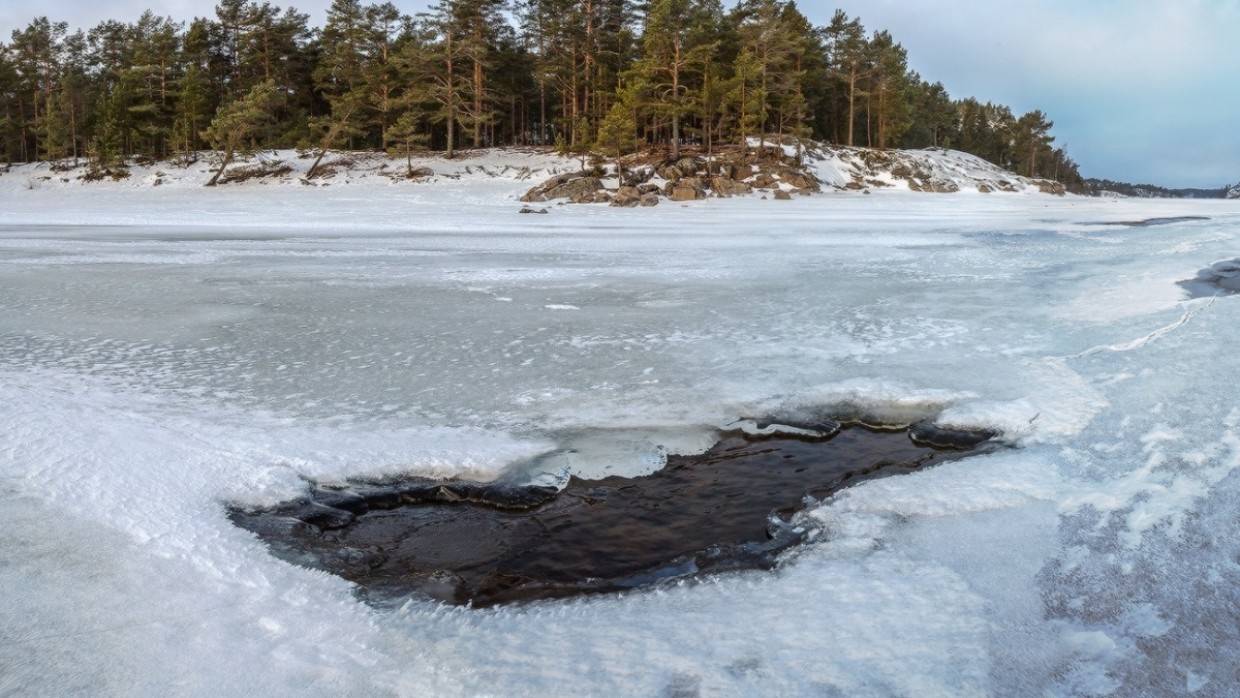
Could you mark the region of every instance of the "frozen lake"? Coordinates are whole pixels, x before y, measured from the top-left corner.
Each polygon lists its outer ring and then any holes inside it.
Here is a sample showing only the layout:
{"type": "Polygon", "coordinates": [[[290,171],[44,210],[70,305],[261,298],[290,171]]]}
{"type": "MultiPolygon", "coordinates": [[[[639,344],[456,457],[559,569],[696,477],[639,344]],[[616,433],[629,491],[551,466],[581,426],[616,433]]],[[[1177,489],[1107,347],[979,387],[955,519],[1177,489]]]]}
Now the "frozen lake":
{"type": "Polygon", "coordinates": [[[728,200],[644,210],[555,206],[549,215],[516,215],[509,184],[461,186],[445,199],[399,198],[389,188],[0,194],[0,497],[0,693],[527,695],[1136,695],[1151,692],[1226,694],[1240,679],[1240,502],[1239,297],[1190,297],[1177,283],[1240,253],[1240,202],[1114,201],[1027,195],[838,194],[786,202],[728,200]],[[400,473],[488,477],[560,448],[553,463],[583,477],[651,472],[666,456],[710,447],[717,427],[743,416],[828,413],[843,406],[900,418],[1000,429],[1015,448],[858,486],[801,514],[820,534],[773,572],[738,573],[646,592],[475,611],[414,600],[396,611],[366,607],[342,579],[276,561],[256,538],[228,523],[225,503],[268,504],[300,493],[306,480],[400,473]],[[1206,216],[1147,227],[1097,223],[1206,216]]]}

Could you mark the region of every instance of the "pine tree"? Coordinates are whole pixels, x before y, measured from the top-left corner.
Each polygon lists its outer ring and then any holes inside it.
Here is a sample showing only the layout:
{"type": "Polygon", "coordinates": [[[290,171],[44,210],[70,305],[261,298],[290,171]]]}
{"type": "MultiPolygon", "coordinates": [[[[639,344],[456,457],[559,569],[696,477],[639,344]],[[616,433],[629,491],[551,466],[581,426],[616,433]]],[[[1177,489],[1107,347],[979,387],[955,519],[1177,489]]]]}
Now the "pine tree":
{"type": "Polygon", "coordinates": [[[909,85],[906,50],[894,41],[888,32],[877,32],[870,43],[872,74],[872,84],[869,91],[876,103],[874,111],[877,123],[877,147],[886,149],[890,143],[899,140],[910,125],[909,85]]]}
{"type": "Polygon", "coordinates": [[[857,98],[864,80],[868,74],[866,59],[868,49],[864,29],[859,19],[849,19],[848,15],[841,10],[837,10],[825,32],[828,38],[831,70],[843,81],[847,104],[844,120],[847,126],[845,143],[850,146],[855,146],[855,124],[857,109],[857,98]]]}
{"type": "Polygon", "coordinates": [[[619,91],[608,112],[599,125],[597,140],[597,149],[614,153],[618,180],[623,183],[623,169],[621,159],[626,152],[633,150],[636,146],[636,95],[641,87],[631,86],[619,91]]]}
{"type": "Polygon", "coordinates": [[[47,96],[45,106],[40,118],[41,144],[42,149],[41,157],[46,160],[54,162],[68,158],[70,151],[66,96],[63,85],[47,96]]]}
{"type": "Polygon", "coordinates": [[[248,152],[247,145],[255,134],[270,120],[272,109],[279,95],[275,82],[269,80],[258,84],[244,97],[221,108],[202,136],[214,150],[222,152],[221,165],[206,186],[215,186],[229,165],[237,154],[248,152]]]}
{"type": "Polygon", "coordinates": [[[1054,125],[1041,110],[1035,110],[1020,117],[1015,124],[1015,146],[1020,170],[1030,177],[1038,176],[1038,160],[1045,153],[1047,159],[1051,159],[1053,151],[1050,146],[1055,139],[1048,133],[1054,125]]]}
{"type": "Polygon", "coordinates": [[[644,54],[640,69],[652,96],[651,105],[654,114],[666,118],[670,123],[671,158],[679,159],[682,134],[681,125],[683,119],[697,111],[698,102],[689,83],[690,71],[702,72],[716,45],[700,30],[703,16],[709,12],[709,6],[695,0],[653,0],[648,12],[643,40],[644,54]]]}
{"type": "Polygon", "coordinates": [[[305,178],[310,180],[316,175],[326,153],[338,144],[360,134],[355,120],[367,103],[366,83],[368,34],[365,13],[358,0],[333,0],[322,35],[326,49],[315,72],[317,86],[330,107],[330,113],[310,120],[310,132],[317,137],[318,153],[305,178]]]}
{"type": "Polygon", "coordinates": [[[413,151],[427,142],[428,136],[423,130],[422,120],[417,112],[411,110],[403,112],[385,133],[390,153],[403,155],[406,159],[408,177],[413,175],[412,158],[413,151]]]}
{"type": "Polygon", "coordinates": [[[761,129],[766,120],[766,96],[762,86],[761,64],[752,51],[746,46],[738,55],[734,65],[734,75],[728,97],[728,101],[737,115],[736,126],[740,144],[747,147],[749,135],[761,129]]]}

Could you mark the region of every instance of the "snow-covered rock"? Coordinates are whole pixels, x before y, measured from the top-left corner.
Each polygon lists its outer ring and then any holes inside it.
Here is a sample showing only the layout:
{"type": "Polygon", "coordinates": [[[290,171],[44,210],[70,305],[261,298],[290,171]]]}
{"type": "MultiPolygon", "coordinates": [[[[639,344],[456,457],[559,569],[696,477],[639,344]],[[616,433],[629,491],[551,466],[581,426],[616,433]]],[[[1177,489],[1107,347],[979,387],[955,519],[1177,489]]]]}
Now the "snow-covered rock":
{"type": "Polygon", "coordinates": [[[841,189],[861,190],[872,187],[893,187],[925,192],[950,193],[961,191],[991,192],[1035,192],[1063,194],[1062,185],[1046,180],[1022,177],[974,155],[949,149],[889,150],[827,146],[809,152],[809,157],[817,160],[816,173],[823,183],[841,189]]]}
{"type": "Polygon", "coordinates": [[[1237,184],[1228,188],[1225,195],[1225,198],[1230,199],[1240,199],[1240,183],[1237,184]]]}

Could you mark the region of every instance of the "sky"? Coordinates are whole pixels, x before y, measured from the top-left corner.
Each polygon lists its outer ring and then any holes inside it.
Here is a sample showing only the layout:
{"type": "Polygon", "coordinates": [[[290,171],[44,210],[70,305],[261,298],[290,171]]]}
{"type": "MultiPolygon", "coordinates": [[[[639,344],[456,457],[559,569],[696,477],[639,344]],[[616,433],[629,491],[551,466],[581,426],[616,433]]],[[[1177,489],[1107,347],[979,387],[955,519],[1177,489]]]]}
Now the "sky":
{"type": "MultiPolygon", "coordinates": [[[[799,0],[798,5],[815,23],[826,24],[836,7],[861,18],[869,29],[887,29],[908,48],[911,66],[929,80],[942,82],[954,97],[972,96],[1009,105],[1018,113],[1040,107],[1054,120],[1057,144],[1065,146],[1087,176],[1181,187],[1216,187],[1240,181],[1240,0],[883,0],[799,0]]],[[[6,37],[36,14],[49,14],[76,27],[88,27],[105,18],[135,19],[146,7],[181,20],[210,12],[212,0],[57,0],[47,3],[24,0],[0,0],[0,36],[6,37]]],[[[277,0],[275,4],[293,4],[321,24],[331,0],[277,0]]],[[[425,8],[429,0],[395,0],[395,4],[410,14],[425,8]]]]}

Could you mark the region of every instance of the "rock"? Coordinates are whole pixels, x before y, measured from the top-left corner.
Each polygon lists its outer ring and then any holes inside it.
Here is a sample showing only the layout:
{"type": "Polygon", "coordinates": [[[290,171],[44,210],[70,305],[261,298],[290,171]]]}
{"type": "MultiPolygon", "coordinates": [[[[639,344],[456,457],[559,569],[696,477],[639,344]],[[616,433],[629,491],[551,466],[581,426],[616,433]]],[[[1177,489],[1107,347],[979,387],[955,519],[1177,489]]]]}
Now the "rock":
{"type": "Polygon", "coordinates": [[[548,210],[544,208],[540,209],[535,209],[528,207],[523,207],[518,213],[525,214],[547,214],[548,210]]]}
{"type": "Polygon", "coordinates": [[[688,175],[695,173],[703,167],[703,161],[693,157],[683,157],[675,162],[675,167],[680,170],[683,174],[688,175]]]}
{"type": "Polygon", "coordinates": [[[735,168],[732,174],[732,178],[739,181],[746,180],[754,175],[754,171],[752,166],[748,164],[738,164],[735,168]]]}
{"type": "Polygon", "coordinates": [[[1033,182],[1037,186],[1040,192],[1053,195],[1060,196],[1066,195],[1066,187],[1061,183],[1056,181],[1043,179],[1033,180],[1033,182]]]}
{"type": "Polygon", "coordinates": [[[625,172],[624,180],[624,184],[631,186],[639,186],[649,181],[654,175],[654,170],[650,167],[639,167],[641,168],[630,169],[625,172]]]}
{"type": "Polygon", "coordinates": [[[551,199],[567,198],[571,200],[576,196],[586,193],[592,194],[603,187],[601,180],[596,177],[585,176],[570,180],[552,188],[546,192],[546,198],[551,199]]]}
{"type": "Polygon", "coordinates": [[[602,183],[599,178],[591,176],[585,176],[578,173],[572,174],[558,175],[531,189],[520,200],[527,203],[543,202],[556,199],[567,199],[577,202],[586,194],[592,194],[602,188],[602,183]]]}
{"type": "Polygon", "coordinates": [[[995,190],[987,184],[983,183],[978,185],[978,191],[984,194],[991,193],[995,190]]]}
{"type": "Polygon", "coordinates": [[[694,201],[705,197],[704,192],[698,188],[684,184],[677,184],[672,190],[670,198],[674,201],[694,201]]]}
{"type": "Polygon", "coordinates": [[[792,198],[790,193],[781,189],[774,192],[774,200],[791,200],[792,198]]]}
{"type": "Polygon", "coordinates": [[[636,187],[628,186],[622,186],[617,192],[611,202],[611,206],[620,207],[635,207],[639,205],[642,196],[636,187]]]}
{"type": "Polygon", "coordinates": [[[687,186],[700,190],[704,189],[704,183],[701,178],[697,177],[685,176],[678,183],[678,185],[687,186]]]}
{"type": "Polygon", "coordinates": [[[784,182],[798,189],[807,189],[811,191],[820,191],[820,186],[816,179],[806,173],[794,169],[786,168],[780,171],[780,179],[784,182]]]}
{"type": "Polygon", "coordinates": [[[683,177],[685,173],[674,165],[666,165],[656,169],[656,174],[662,178],[670,182],[674,182],[683,177]]]}
{"type": "Polygon", "coordinates": [[[754,187],[762,189],[768,189],[773,187],[776,185],[777,181],[774,176],[768,173],[761,173],[754,178],[753,185],[754,187]]]}
{"type": "Polygon", "coordinates": [[[422,178],[434,176],[434,171],[428,167],[417,167],[408,172],[408,176],[411,178],[422,178]]]}
{"type": "Polygon", "coordinates": [[[723,176],[715,176],[710,181],[711,190],[722,197],[745,194],[752,192],[752,187],[748,184],[743,182],[739,182],[723,176]]]}
{"type": "Polygon", "coordinates": [[[661,192],[660,186],[653,184],[645,183],[638,186],[637,188],[640,194],[644,195],[649,194],[657,194],[661,192]]]}
{"type": "Polygon", "coordinates": [[[648,207],[657,206],[659,203],[659,195],[656,193],[645,193],[640,198],[640,205],[643,207],[648,207]]]}

